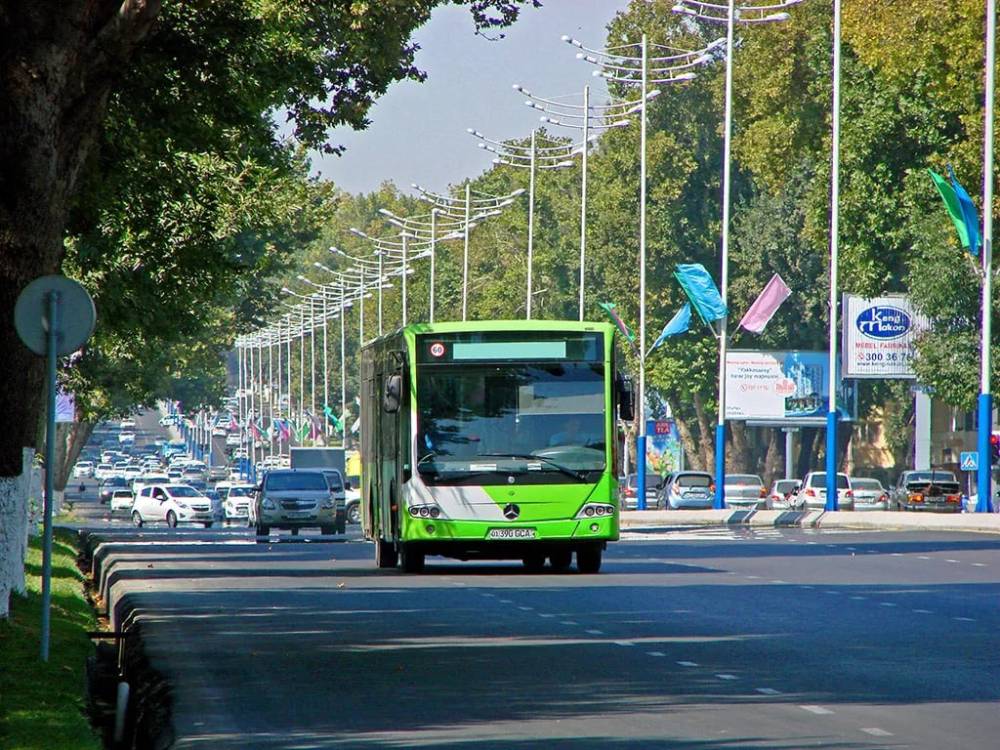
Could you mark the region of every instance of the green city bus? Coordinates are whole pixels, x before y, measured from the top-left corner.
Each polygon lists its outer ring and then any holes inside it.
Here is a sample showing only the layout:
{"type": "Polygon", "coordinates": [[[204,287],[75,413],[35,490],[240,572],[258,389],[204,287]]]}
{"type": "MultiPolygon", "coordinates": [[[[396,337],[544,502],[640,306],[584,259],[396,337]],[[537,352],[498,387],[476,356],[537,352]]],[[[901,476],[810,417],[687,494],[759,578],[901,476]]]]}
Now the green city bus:
{"type": "Polygon", "coordinates": [[[616,418],[632,419],[632,389],[615,367],[615,329],[611,324],[568,321],[480,321],[410,325],[370,343],[362,351],[361,448],[362,465],[361,518],[365,537],[374,542],[379,568],[401,567],[408,572],[421,572],[427,554],[462,559],[517,559],[530,569],[541,570],[548,561],[554,571],[569,569],[574,551],[579,572],[598,573],[607,542],[618,540],[616,418]]]}

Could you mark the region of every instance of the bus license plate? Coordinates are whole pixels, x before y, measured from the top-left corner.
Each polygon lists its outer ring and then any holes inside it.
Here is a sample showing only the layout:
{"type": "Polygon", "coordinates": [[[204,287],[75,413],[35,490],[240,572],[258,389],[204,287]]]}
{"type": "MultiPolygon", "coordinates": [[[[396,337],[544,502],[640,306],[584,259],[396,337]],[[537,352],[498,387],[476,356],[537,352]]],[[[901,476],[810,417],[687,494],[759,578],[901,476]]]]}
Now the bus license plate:
{"type": "Polygon", "coordinates": [[[488,539],[532,539],[536,538],[536,529],[532,528],[491,528],[488,533],[488,539]]]}

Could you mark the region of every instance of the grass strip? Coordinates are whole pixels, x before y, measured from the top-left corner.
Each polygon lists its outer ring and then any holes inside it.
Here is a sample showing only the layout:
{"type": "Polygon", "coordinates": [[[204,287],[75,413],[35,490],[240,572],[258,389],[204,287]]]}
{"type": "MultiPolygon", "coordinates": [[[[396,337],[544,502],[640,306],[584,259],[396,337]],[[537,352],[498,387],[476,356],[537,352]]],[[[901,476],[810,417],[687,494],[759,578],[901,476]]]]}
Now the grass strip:
{"type": "Polygon", "coordinates": [[[76,536],[71,532],[57,529],[53,539],[50,658],[46,664],[40,661],[42,538],[31,538],[26,569],[28,593],[26,597],[15,597],[13,615],[7,620],[0,620],[0,749],[9,750],[100,750],[101,744],[84,713],[85,660],[94,650],[85,632],[95,628],[94,612],[84,595],[83,577],[76,565],[76,536]]]}

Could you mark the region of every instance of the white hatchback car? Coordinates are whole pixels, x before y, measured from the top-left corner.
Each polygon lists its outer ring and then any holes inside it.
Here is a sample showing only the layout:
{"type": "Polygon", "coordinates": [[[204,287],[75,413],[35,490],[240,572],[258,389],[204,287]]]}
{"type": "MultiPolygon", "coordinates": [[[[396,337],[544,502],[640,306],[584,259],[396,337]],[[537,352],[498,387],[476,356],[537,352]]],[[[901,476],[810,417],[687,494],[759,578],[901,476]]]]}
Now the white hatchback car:
{"type": "Polygon", "coordinates": [[[210,499],[190,486],[183,484],[157,484],[142,487],[134,500],[131,517],[135,526],[140,527],[149,522],[166,522],[168,526],[175,527],[180,523],[201,523],[206,529],[212,526],[215,516],[210,499]]]}
{"type": "Polygon", "coordinates": [[[132,510],[134,497],[132,490],[125,488],[118,488],[113,490],[110,499],[110,510],[111,514],[120,513],[128,513],[132,510]]]}
{"type": "Polygon", "coordinates": [[[255,488],[252,484],[234,483],[227,483],[223,482],[215,486],[222,498],[226,521],[240,521],[247,522],[249,514],[249,506],[252,501],[255,488]]]}
{"type": "Polygon", "coordinates": [[[95,467],[93,462],[85,460],[83,461],[78,461],[75,465],[73,471],[73,476],[76,478],[89,478],[94,476],[95,467]]]}

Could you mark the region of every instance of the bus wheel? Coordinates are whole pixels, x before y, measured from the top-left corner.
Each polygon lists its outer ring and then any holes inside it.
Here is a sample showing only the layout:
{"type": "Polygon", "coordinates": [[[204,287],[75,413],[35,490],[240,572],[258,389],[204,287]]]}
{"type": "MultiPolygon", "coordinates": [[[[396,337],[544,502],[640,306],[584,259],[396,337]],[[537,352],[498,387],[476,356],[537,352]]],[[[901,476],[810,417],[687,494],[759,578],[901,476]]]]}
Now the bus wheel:
{"type": "Polygon", "coordinates": [[[402,544],[400,552],[400,561],[403,571],[409,573],[418,573],[423,572],[425,563],[425,554],[417,549],[411,544],[402,544]]]}
{"type": "Polygon", "coordinates": [[[377,568],[394,568],[397,564],[397,553],[392,542],[387,542],[380,540],[375,540],[375,560],[377,568]]]}
{"type": "Polygon", "coordinates": [[[572,552],[569,548],[565,550],[560,550],[551,554],[549,558],[551,566],[556,572],[564,572],[570,567],[572,560],[572,552]]]}
{"type": "Polygon", "coordinates": [[[602,548],[596,545],[582,547],[577,550],[577,568],[580,573],[587,574],[595,574],[599,572],[602,562],[602,548]]]}
{"type": "Polygon", "coordinates": [[[525,568],[531,573],[539,573],[544,570],[545,562],[545,556],[537,553],[532,553],[524,556],[522,560],[525,568]]]}

